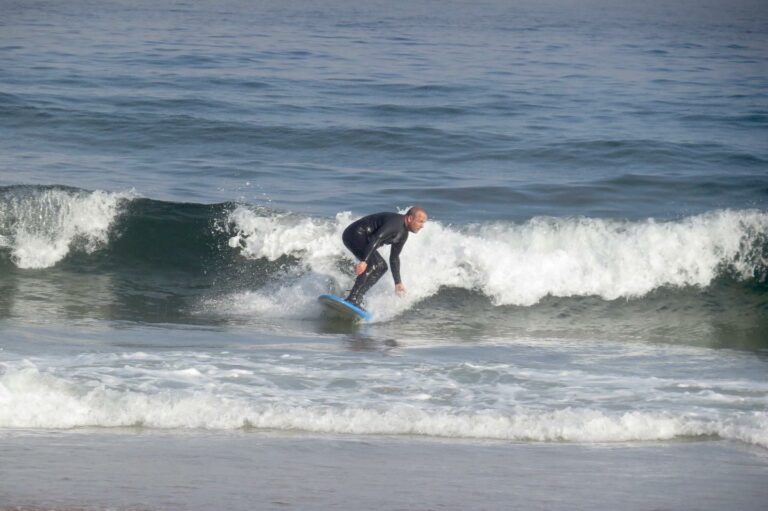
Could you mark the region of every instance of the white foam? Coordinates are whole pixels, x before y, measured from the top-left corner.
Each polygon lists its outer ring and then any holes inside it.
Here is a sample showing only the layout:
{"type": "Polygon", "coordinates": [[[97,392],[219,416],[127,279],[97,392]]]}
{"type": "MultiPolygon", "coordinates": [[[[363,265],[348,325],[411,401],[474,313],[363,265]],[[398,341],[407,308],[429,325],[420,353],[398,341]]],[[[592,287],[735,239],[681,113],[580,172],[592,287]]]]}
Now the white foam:
{"type": "Polygon", "coordinates": [[[74,248],[90,253],[107,244],[110,228],[119,211],[120,202],[133,196],[133,193],[112,193],[96,191],[90,193],[52,189],[28,195],[7,197],[0,207],[0,228],[7,231],[0,241],[0,246],[11,248],[11,259],[20,268],[35,269],[52,267],[61,260],[74,248]]]}
{"type": "Polygon", "coordinates": [[[352,220],[350,212],[338,213],[334,221],[330,221],[283,214],[270,216],[263,216],[244,206],[239,206],[229,215],[229,221],[235,225],[236,233],[230,241],[230,246],[241,245],[243,255],[253,258],[264,258],[273,261],[285,255],[299,256],[305,264],[320,271],[332,271],[331,265],[346,251],[341,243],[341,235],[344,229],[352,220]]]}
{"type": "Polygon", "coordinates": [[[305,319],[309,317],[315,317],[320,314],[320,307],[317,302],[317,296],[327,292],[327,284],[315,275],[310,274],[293,279],[287,284],[277,283],[258,290],[232,294],[223,298],[207,300],[206,305],[228,313],[237,315],[264,316],[275,318],[305,319]]]}
{"type": "MultiPolygon", "coordinates": [[[[270,393],[226,394],[222,386],[201,385],[188,389],[148,390],[126,390],[123,384],[112,388],[103,383],[76,383],[39,370],[34,364],[25,363],[0,375],[0,428],[141,427],[166,429],[199,429],[226,430],[247,427],[268,429],[363,435],[420,435],[434,437],[538,441],[615,442],[668,440],[683,437],[715,436],[768,447],[768,413],[758,411],[723,414],[677,413],[666,411],[644,411],[610,412],[587,407],[542,410],[529,406],[516,406],[506,410],[467,410],[462,408],[428,407],[420,403],[426,398],[422,395],[412,396],[416,404],[384,400],[376,406],[345,403],[315,402],[309,399],[294,400],[270,393]]],[[[166,372],[168,376],[183,382],[205,379],[206,371],[187,369],[166,372]]]]}
{"type": "MultiPolygon", "coordinates": [[[[578,218],[574,219],[536,218],[522,224],[503,223],[455,227],[431,219],[419,234],[411,236],[401,256],[401,273],[409,293],[404,300],[392,300],[393,284],[388,276],[367,295],[369,309],[375,310],[377,319],[387,319],[408,308],[415,302],[434,294],[443,286],[482,291],[498,305],[532,305],[549,295],[562,297],[595,295],[608,300],[639,297],[664,286],[708,286],[725,265],[730,265],[742,278],[749,278],[759,262],[744,253],[768,233],[768,213],[752,210],[722,210],[674,221],[660,222],[651,219],[637,222],[578,218]]],[[[246,257],[276,259],[285,255],[297,257],[306,270],[331,278],[339,289],[348,289],[352,282],[351,269],[342,269],[351,259],[341,241],[341,232],[353,219],[349,213],[342,213],[332,220],[300,218],[287,215],[266,217],[240,206],[230,217],[234,230],[233,243],[246,257]]],[[[386,259],[388,250],[385,246],[381,253],[386,259]]]]}

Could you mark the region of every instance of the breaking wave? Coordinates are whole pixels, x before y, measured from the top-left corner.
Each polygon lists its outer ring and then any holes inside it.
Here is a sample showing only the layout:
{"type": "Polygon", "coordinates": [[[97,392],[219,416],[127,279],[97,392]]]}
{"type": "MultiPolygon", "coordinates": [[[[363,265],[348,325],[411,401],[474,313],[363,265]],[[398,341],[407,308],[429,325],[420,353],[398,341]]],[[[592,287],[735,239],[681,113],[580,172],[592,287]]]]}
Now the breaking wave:
{"type": "MultiPolygon", "coordinates": [[[[21,283],[29,269],[45,270],[62,267],[73,273],[108,275],[112,282],[107,290],[117,297],[143,295],[148,306],[135,313],[153,317],[161,304],[164,311],[203,309],[214,314],[307,319],[320,315],[315,298],[323,292],[343,293],[353,285],[352,260],[341,241],[342,230],[357,217],[350,212],[340,212],[331,218],[315,217],[245,204],[183,204],[140,198],[131,192],[119,193],[52,187],[7,187],[0,190],[0,273],[10,274],[21,283]],[[163,296],[176,301],[170,306],[157,300],[163,296]]],[[[404,299],[392,300],[393,283],[387,275],[366,297],[368,308],[375,311],[375,320],[388,320],[449,288],[483,296],[495,306],[531,307],[548,299],[596,297],[605,301],[643,299],[649,295],[672,290],[717,290],[715,284],[723,281],[742,285],[738,292],[763,294],[768,274],[768,212],[748,210],[719,210],[675,220],[646,219],[637,221],[578,217],[538,217],[522,222],[491,222],[458,226],[431,219],[424,230],[410,238],[402,254],[401,273],[408,292],[404,299]]],[[[130,307],[111,307],[120,318],[132,319],[130,307]]],[[[51,298],[67,300],[67,293],[51,298]]],[[[177,321],[166,314],[164,320],[177,321]]],[[[388,246],[381,249],[386,258],[388,246]]]]}
{"type": "MultiPolygon", "coordinates": [[[[133,385],[121,379],[130,376],[144,381],[148,375],[137,367],[111,368],[105,376],[107,383],[79,382],[39,370],[36,365],[27,362],[26,367],[7,367],[0,374],[0,428],[21,428],[142,427],[156,429],[197,429],[226,430],[246,428],[356,435],[412,435],[433,437],[527,441],[608,442],[654,441],[698,437],[725,438],[768,448],[768,414],[760,411],[736,412],[699,407],[697,412],[642,409],[619,411],[574,406],[544,409],[526,403],[491,409],[474,409],[464,406],[437,406],[428,404],[429,394],[386,399],[375,405],[365,400],[354,402],[328,384],[317,397],[312,388],[305,388],[299,397],[284,389],[256,386],[240,391],[231,382],[237,379],[237,370],[230,369],[218,377],[216,389],[207,384],[211,370],[192,368],[168,370],[159,381],[173,384],[170,388],[158,389],[148,383],[133,385]]],[[[240,369],[240,377],[247,377],[248,371],[240,369]]],[[[434,381],[426,385],[441,385],[434,381]]]]}

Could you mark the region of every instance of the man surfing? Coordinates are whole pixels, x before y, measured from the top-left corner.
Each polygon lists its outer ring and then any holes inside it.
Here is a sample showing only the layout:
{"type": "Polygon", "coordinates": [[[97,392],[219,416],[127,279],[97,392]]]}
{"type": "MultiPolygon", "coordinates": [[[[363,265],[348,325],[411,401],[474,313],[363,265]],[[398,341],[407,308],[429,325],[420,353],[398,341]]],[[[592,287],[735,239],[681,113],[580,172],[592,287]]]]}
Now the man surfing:
{"type": "Polygon", "coordinates": [[[387,264],[377,250],[381,245],[390,244],[391,248],[389,260],[395,284],[395,291],[400,296],[407,292],[401,281],[399,255],[410,233],[417,233],[422,229],[428,218],[426,211],[420,207],[412,207],[404,215],[386,212],[378,213],[363,217],[349,225],[343,233],[342,238],[345,245],[359,261],[355,266],[356,281],[346,300],[361,308],[362,299],[366,292],[381,278],[388,268],[387,264]]]}

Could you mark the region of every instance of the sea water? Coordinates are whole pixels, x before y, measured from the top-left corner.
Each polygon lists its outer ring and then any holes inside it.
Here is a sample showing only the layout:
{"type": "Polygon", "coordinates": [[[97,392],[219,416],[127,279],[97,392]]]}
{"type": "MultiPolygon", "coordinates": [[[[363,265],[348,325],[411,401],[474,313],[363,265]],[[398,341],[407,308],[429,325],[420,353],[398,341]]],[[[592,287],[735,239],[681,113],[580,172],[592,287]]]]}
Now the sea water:
{"type": "MultiPolygon", "coordinates": [[[[425,441],[447,442],[447,449],[468,449],[467,442],[505,442],[562,447],[565,457],[583,447],[613,445],[645,454],[661,442],[695,441],[701,454],[724,440],[754,454],[758,475],[765,475],[768,444],[768,41],[763,2],[462,2],[95,2],[77,0],[65,3],[0,1],[0,411],[0,432],[7,442],[87,431],[113,432],[118,443],[149,433],[173,442],[204,432],[216,444],[234,434],[247,443],[265,433],[312,435],[318,442],[407,440],[412,450],[425,441]],[[430,220],[406,245],[400,258],[407,296],[397,298],[389,274],[365,297],[375,320],[358,326],[327,318],[315,298],[327,291],[342,294],[352,286],[354,261],[341,242],[343,228],[366,213],[406,210],[415,203],[428,209],[430,220]]],[[[9,505],[45,503],[8,485],[0,488],[9,505]]],[[[746,509],[766,497],[755,484],[740,491],[746,509]]],[[[81,498],[116,505],[104,495],[81,498]]],[[[9,453],[4,467],[20,460],[9,453]]],[[[146,506],[162,506],[145,495],[146,506]]]]}

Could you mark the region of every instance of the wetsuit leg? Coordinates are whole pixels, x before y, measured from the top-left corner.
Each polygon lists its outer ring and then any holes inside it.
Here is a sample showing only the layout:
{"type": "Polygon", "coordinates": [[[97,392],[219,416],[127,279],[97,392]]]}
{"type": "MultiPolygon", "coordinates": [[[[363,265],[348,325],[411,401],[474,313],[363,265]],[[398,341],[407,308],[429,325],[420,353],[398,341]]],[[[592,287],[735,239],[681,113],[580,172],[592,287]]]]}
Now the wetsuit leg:
{"type": "Polygon", "coordinates": [[[362,274],[358,276],[353,287],[350,291],[349,296],[345,299],[359,306],[361,303],[365,294],[387,271],[388,267],[385,261],[378,252],[374,252],[371,256],[366,271],[362,274]]]}
{"type": "MultiPolygon", "coordinates": [[[[382,257],[375,251],[370,258],[366,271],[358,277],[346,300],[360,306],[364,295],[384,274],[388,270],[388,266],[382,257]]],[[[345,245],[359,260],[363,260],[366,243],[365,237],[361,234],[359,235],[354,230],[348,228],[343,234],[342,239],[345,245]]]]}

